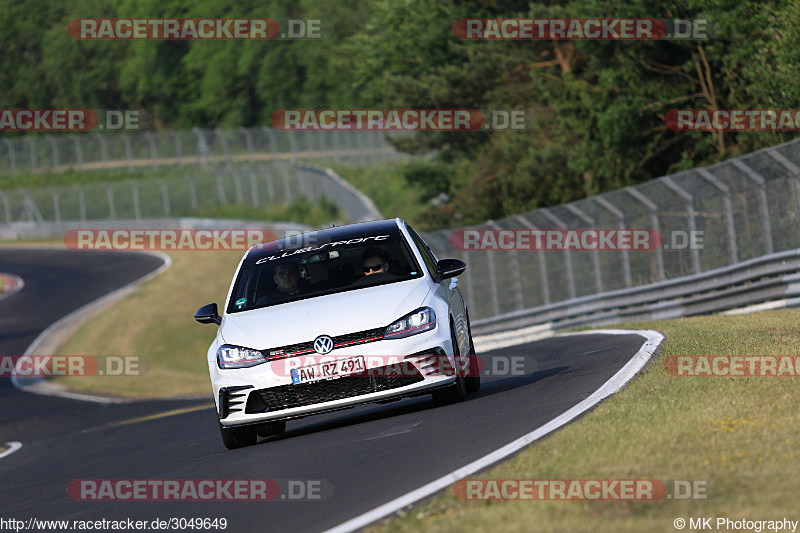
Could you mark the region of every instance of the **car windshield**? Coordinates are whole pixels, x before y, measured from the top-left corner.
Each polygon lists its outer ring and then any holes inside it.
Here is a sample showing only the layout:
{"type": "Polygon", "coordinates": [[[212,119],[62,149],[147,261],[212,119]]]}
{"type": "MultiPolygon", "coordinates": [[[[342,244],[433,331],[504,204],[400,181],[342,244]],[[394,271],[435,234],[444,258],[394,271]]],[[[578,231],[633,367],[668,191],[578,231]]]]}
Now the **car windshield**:
{"type": "Polygon", "coordinates": [[[275,250],[253,250],[249,252],[239,272],[227,309],[228,314],[324,295],[403,281],[423,276],[422,272],[405,239],[397,229],[374,234],[350,236],[347,240],[320,242],[287,249],[275,250]]]}

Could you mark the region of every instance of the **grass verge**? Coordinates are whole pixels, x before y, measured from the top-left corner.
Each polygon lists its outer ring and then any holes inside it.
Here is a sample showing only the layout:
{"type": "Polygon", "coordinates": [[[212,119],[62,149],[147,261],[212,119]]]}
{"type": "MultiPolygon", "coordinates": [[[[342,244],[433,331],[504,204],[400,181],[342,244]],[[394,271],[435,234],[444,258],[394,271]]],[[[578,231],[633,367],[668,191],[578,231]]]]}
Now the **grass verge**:
{"type": "Polygon", "coordinates": [[[77,390],[140,397],[158,397],[178,395],[209,394],[211,390],[206,359],[206,352],[215,335],[216,327],[199,324],[192,319],[194,312],[202,305],[213,302],[223,305],[232,276],[242,256],[243,251],[177,251],[168,253],[173,261],[172,267],[143,285],[129,297],[85,323],[58,351],[62,355],[119,356],[136,356],[148,358],[150,370],[142,376],[99,376],[58,378],[59,382],[77,390]]]}

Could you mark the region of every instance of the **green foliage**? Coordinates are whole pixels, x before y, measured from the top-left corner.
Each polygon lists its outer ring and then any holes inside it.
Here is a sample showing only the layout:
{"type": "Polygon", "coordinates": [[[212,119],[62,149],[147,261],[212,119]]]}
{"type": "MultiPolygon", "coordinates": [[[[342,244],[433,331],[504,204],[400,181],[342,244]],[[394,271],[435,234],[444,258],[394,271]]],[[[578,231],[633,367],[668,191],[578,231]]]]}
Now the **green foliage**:
{"type": "Polygon", "coordinates": [[[793,0],[632,0],[623,4],[610,0],[521,1],[509,0],[344,0],[336,3],[319,0],[80,0],[57,2],[0,0],[3,108],[94,108],[145,109],[154,117],[157,128],[267,125],[274,110],[297,108],[385,108],[526,110],[534,123],[527,131],[424,132],[394,141],[403,151],[436,157],[400,169],[400,185],[413,189],[416,203],[408,212],[434,225],[474,222],[573,200],[726,158],[791,139],[792,133],[742,132],[673,132],[664,127],[664,113],[677,108],[800,108],[800,4],[793,0]],[[463,17],[635,17],[709,19],[718,33],[708,40],[657,41],[464,41],[453,34],[453,21],[463,17]],[[254,17],[319,19],[335,30],[319,40],[223,41],[76,41],[64,31],[68,20],[82,17],[254,17]],[[429,202],[445,192],[453,201],[433,207],[429,202]]]}

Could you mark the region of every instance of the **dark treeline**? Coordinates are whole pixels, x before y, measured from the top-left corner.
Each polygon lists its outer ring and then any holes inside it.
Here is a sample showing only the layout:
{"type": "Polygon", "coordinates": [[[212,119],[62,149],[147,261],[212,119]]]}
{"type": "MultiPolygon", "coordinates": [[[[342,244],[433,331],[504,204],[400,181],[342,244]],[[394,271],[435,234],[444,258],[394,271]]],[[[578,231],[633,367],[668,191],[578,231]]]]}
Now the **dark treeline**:
{"type": "Polygon", "coordinates": [[[535,127],[525,131],[420,133],[400,146],[416,154],[438,150],[436,159],[406,166],[405,178],[428,198],[446,192],[453,200],[429,211],[429,223],[436,225],[472,222],[572,200],[715,161],[790,139],[795,133],[736,132],[674,132],[665,127],[663,117],[669,109],[800,109],[800,4],[793,0],[628,0],[567,0],[541,3],[495,0],[299,0],[120,0],[0,1],[2,108],[142,108],[154,116],[156,128],[267,125],[274,110],[289,108],[413,108],[526,109],[536,114],[535,127]],[[321,19],[335,30],[322,40],[272,41],[76,41],[66,33],[67,21],[84,17],[131,18],[251,17],[321,19]],[[463,17],[599,17],[707,19],[717,34],[706,40],[612,41],[464,41],[453,35],[453,21],[463,17]]]}

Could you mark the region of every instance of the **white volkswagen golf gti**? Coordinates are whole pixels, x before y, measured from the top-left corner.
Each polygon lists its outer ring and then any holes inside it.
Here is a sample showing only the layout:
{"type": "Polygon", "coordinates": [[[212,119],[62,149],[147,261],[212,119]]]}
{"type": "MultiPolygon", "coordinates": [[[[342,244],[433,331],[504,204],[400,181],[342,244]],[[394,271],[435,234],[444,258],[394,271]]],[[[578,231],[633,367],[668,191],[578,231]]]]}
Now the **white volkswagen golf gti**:
{"type": "Polygon", "coordinates": [[[259,437],[283,433],[287,421],[373,402],[391,401],[430,393],[437,404],[455,403],[480,388],[479,362],[474,350],[467,307],[456,281],[467,265],[458,259],[438,259],[419,235],[401,218],[329,228],[254,246],[244,255],[233,278],[221,317],[216,302],[201,307],[194,316],[198,322],[220,325],[207,357],[223,442],[228,449],[254,444],[259,437]]]}

